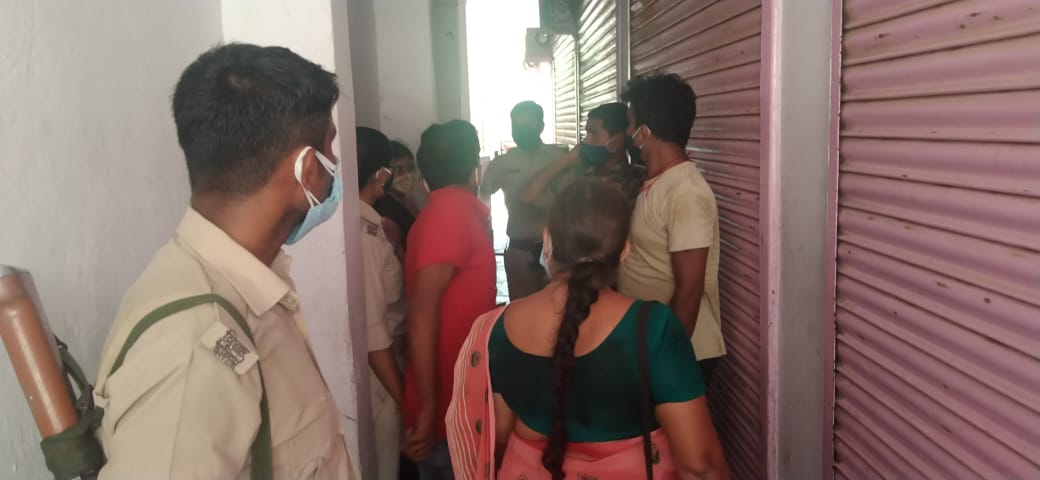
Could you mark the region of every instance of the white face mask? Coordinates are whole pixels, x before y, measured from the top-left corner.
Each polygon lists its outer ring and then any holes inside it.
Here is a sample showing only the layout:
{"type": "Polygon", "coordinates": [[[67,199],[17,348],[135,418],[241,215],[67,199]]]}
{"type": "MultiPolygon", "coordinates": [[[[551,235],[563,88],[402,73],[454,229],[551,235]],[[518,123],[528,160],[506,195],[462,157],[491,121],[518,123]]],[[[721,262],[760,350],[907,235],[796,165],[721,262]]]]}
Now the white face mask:
{"type": "Polygon", "coordinates": [[[636,137],[642,129],[646,129],[648,135],[650,132],[649,128],[644,124],[637,127],[631,137],[632,141],[632,145],[636,148],[641,150],[646,142],[641,143],[637,143],[636,137]]]}

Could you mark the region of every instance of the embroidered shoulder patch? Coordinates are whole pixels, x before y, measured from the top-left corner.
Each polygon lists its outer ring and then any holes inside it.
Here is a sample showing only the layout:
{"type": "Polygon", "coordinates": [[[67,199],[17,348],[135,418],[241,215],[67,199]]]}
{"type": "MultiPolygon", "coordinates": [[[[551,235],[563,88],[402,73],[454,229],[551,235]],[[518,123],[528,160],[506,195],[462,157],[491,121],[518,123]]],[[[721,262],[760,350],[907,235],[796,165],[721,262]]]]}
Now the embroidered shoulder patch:
{"type": "Polygon", "coordinates": [[[252,366],[258,362],[258,356],[247,345],[240,340],[237,332],[220,323],[216,323],[202,336],[201,343],[214,354],[224,365],[233,370],[238,374],[242,375],[249,371],[252,366]]]}
{"type": "Polygon", "coordinates": [[[364,219],[362,219],[362,224],[365,228],[365,233],[369,235],[376,236],[378,235],[379,230],[381,226],[364,219]]]}

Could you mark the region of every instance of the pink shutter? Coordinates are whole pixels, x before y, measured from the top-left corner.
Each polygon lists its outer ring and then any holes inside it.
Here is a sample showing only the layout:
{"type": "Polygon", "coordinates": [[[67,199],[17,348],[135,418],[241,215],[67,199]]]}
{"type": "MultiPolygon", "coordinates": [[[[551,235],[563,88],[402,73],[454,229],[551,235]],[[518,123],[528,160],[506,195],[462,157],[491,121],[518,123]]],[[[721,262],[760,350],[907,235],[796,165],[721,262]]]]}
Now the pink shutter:
{"type": "Polygon", "coordinates": [[[760,301],[759,259],[761,246],[759,202],[760,178],[759,170],[761,11],[761,1],[733,0],[722,2],[695,0],[677,1],[633,1],[631,23],[631,59],[634,75],[661,71],[678,74],[689,81],[698,95],[698,115],[687,149],[716,193],[720,217],[721,243],[720,285],[723,331],[726,339],[728,354],[718,371],[709,397],[717,426],[736,479],[765,479],[765,444],[764,423],[765,346],[761,341],[763,307],[760,301]]]}
{"type": "Polygon", "coordinates": [[[845,0],[844,5],[835,342],[833,468],[836,478],[1040,479],[1040,186],[1040,2],[1035,0],[965,1],[845,0]]]}

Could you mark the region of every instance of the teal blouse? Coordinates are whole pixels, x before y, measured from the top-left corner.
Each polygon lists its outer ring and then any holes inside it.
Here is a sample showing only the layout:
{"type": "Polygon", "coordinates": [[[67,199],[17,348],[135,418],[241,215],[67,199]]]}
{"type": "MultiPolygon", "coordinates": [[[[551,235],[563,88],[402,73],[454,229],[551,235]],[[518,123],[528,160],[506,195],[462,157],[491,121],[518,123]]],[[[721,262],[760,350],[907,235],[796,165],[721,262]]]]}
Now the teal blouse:
{"type": "MultiPolygon", "coordinates": [[[[628,310],[609,336],[592,351],[576,358],[566,416],[567,428],[571,442],[604,442],[631,438],[641,435],[640,384],[637,343],[639,302],[637,300],[628,310]]],[[[507,404],[527,426],[544,435],[549,435],[552,419],[552,359],[523,352],[510,343],[501,317],[492,330],[489,342],[490,369],[493,391],[502,395],[507,404]]],[[[704,394],[706,390],[691,343],[678,319],[666,305],[653,302],[648,313],[647,326],[651,398],[654,405],[692,400],[704,394]]],[[[652,428],[659,428],[655,419],[652,428]]]]}

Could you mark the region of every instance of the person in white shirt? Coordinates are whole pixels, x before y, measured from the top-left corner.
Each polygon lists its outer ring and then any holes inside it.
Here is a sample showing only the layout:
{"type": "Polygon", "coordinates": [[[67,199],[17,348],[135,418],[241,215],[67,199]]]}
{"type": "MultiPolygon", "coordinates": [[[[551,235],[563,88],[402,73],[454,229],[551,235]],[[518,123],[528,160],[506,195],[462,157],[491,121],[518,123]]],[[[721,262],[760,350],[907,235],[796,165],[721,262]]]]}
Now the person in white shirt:
{"type": "Polygon", "coordinates": [[[376,441],[377,480],[396,480],[398,475],[401,427],[399,409],[403,388],[401,368],[393,348],[395,336],[403,326],[403,317],[395,307],[402,295],[402,267],[382,227],[382,218],[372,205],[385,194],[386,185],[390,178],[391,147],[388,138],[377,130],[365,127],[356,128],[360,209],[361,213],[361,243],[364,277],[366,320],[369,364],[371,369],[371,399],[376,441]]]}
{"type": "Polygon", "coordinates": [[[660,301],[669,305],[692,336],[692,342],[706,385],[710,381],[719,358],[726,353],[721,327],[718,279],[720,251],[718,213],[715,197],[710,186],[687,155],[686,147],[696,114],[696,97],[692,88],[678,75],[664,74],[632,79],[622,97],[629,105],[629,136],[645,162],[648,177],[636,199],[630,232],[631,252],[620,269],[618,285],[621,293],[638,299],[660,301]]]}

